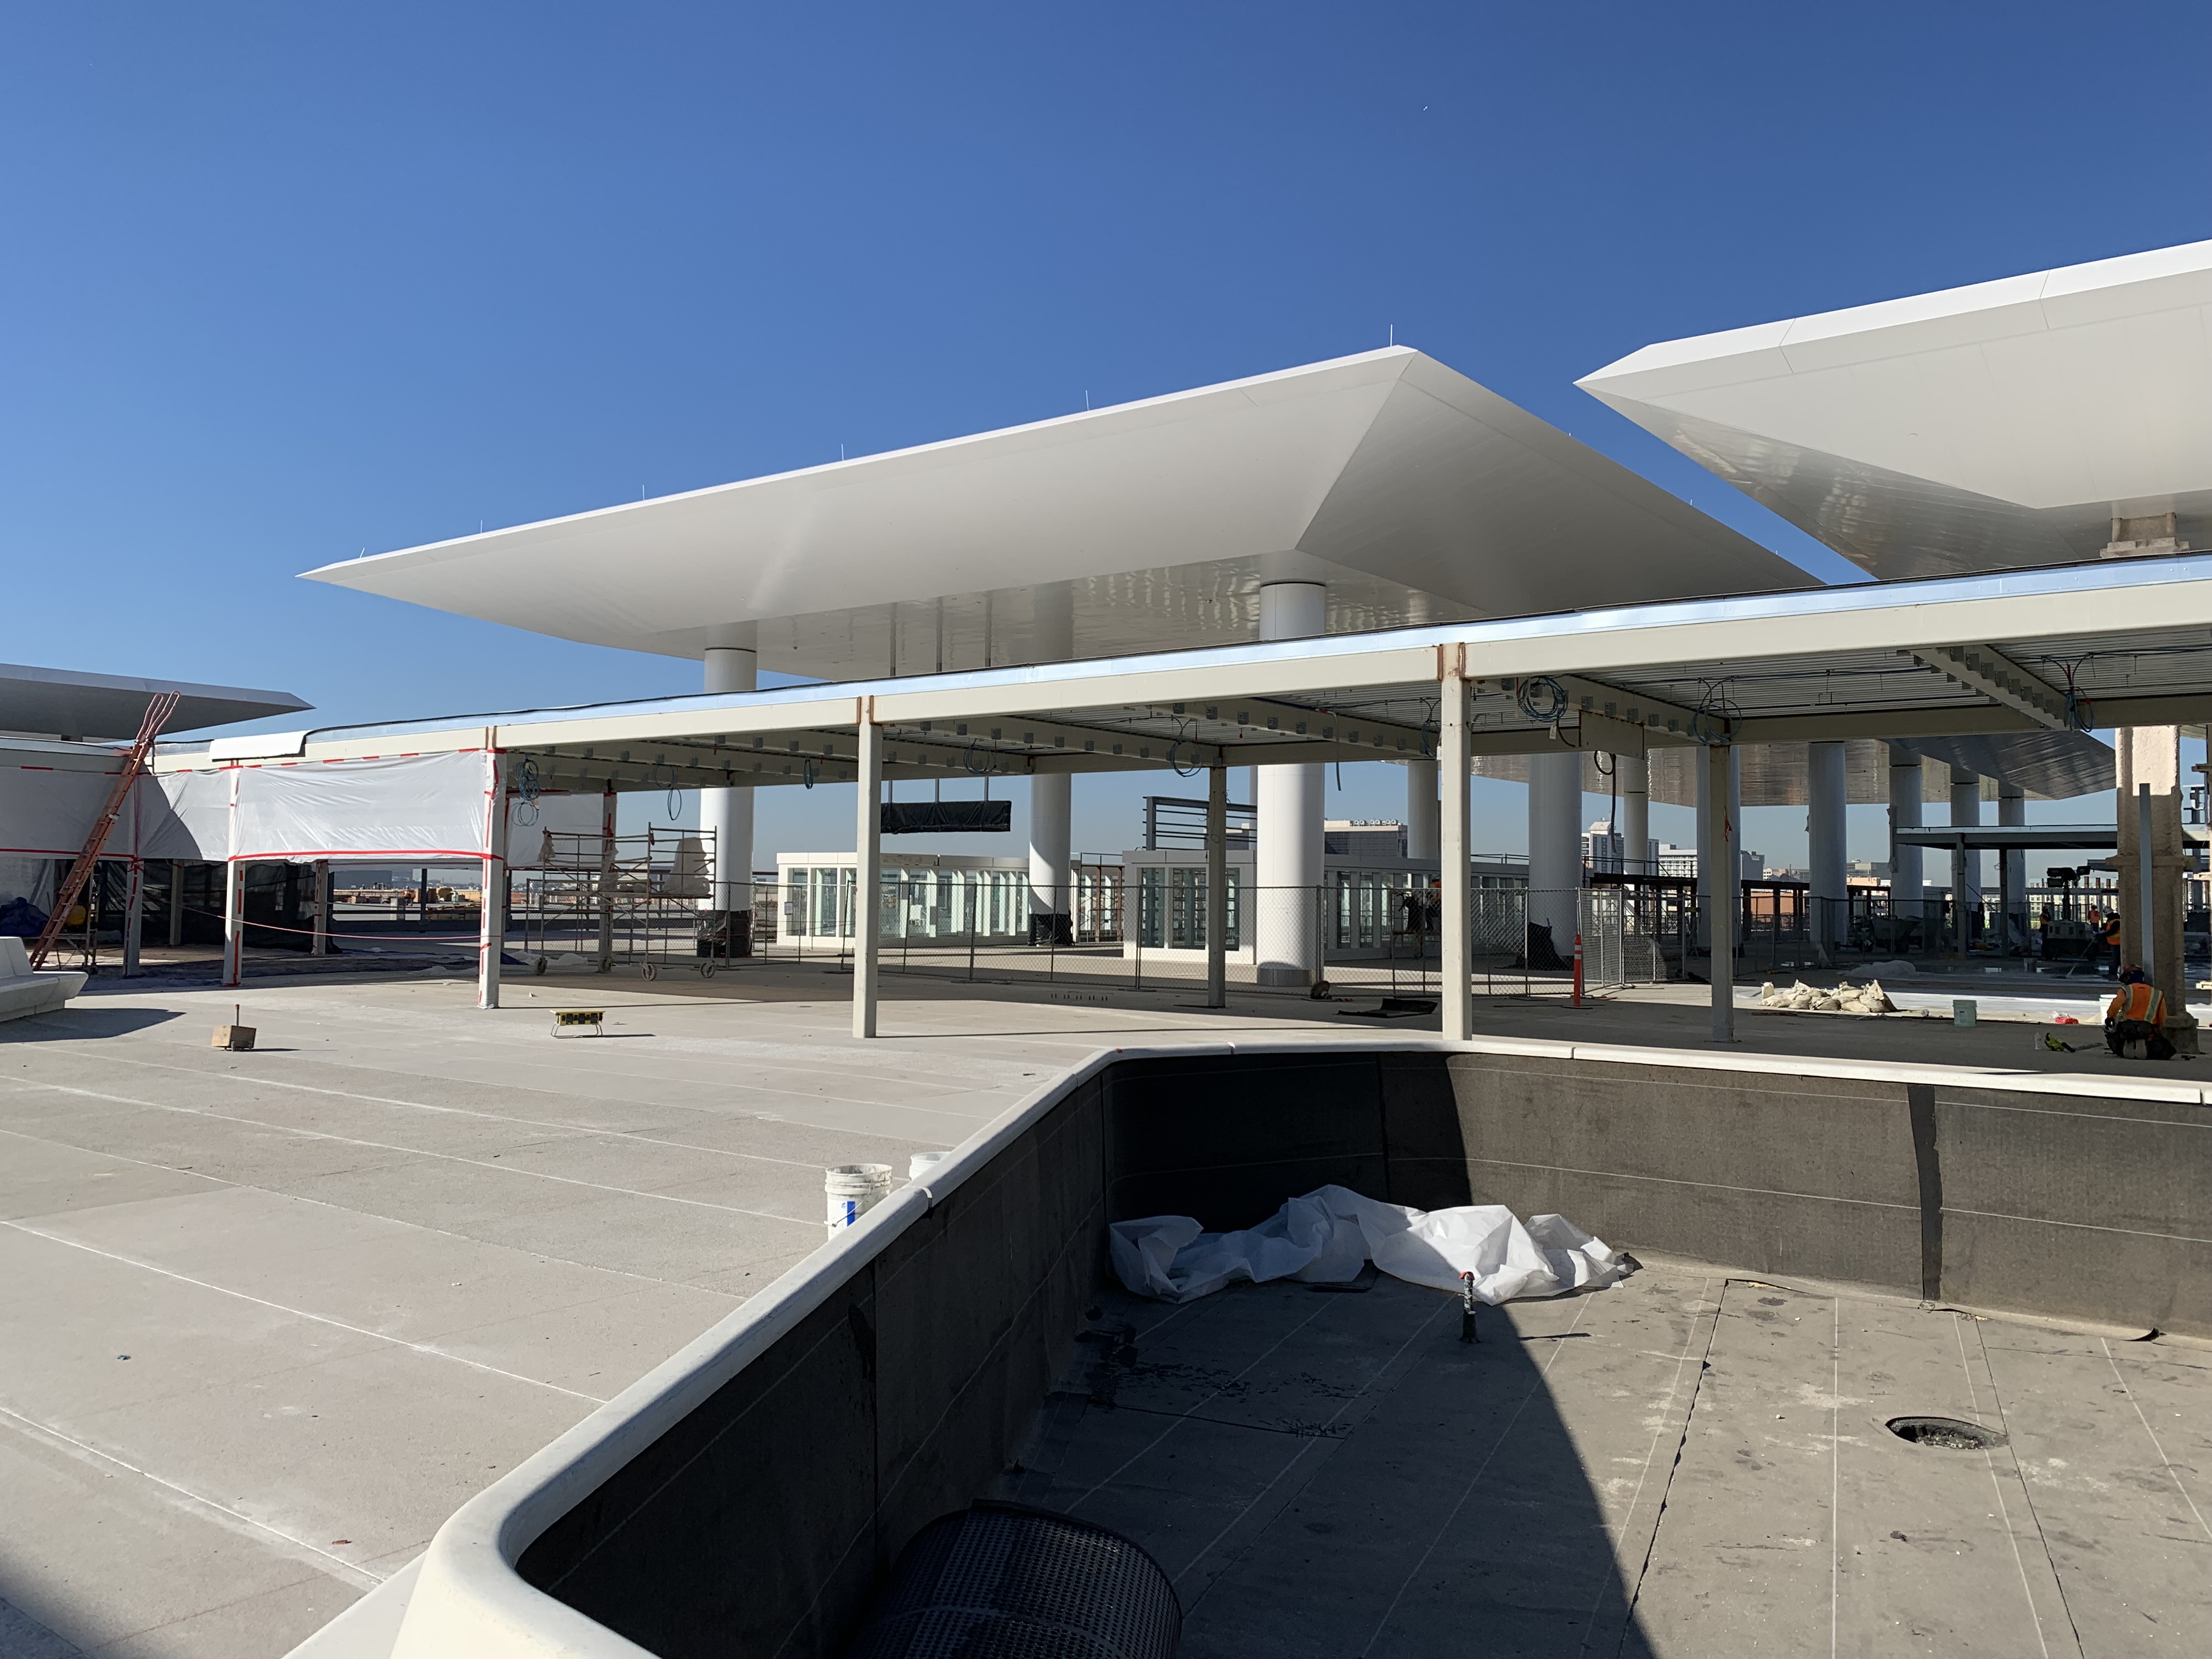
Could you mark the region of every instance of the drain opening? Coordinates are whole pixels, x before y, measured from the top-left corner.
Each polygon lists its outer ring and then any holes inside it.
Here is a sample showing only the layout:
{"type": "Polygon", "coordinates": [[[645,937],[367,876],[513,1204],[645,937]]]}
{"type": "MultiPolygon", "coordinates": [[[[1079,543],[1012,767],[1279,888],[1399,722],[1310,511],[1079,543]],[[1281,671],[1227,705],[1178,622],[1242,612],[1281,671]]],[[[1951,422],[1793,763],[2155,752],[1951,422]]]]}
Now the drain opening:
{"type": "Polygon", "coordinates": [[[1967,1450],[1986,1449],[2006,1443],[2008,1437],[2003,1432],[1957,1419],[1936,1416],[1908,1416],[1889,1419],[1886,1425],[1890,1432],[1913,1444],[1940,1449],[1967,1450]]]}

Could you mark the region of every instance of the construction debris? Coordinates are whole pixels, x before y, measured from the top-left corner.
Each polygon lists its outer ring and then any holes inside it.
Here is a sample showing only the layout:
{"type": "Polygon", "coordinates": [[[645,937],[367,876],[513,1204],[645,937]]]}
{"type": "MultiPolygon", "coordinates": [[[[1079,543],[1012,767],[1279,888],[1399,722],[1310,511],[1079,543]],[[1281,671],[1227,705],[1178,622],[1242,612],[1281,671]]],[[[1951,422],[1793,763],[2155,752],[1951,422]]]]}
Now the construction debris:
{"type": "Polygon", "coordinates": [[[1780,1012],[1810,1012],[1875,1015],[1899,1012],[1878,981],[1869,981],[1863,987],[1854,987],[1846,981],[1828,991],[1798,981],[1785,992],[1770,982],[1761,983],[1759,998],[1760,1006],[1780,1012]]]}

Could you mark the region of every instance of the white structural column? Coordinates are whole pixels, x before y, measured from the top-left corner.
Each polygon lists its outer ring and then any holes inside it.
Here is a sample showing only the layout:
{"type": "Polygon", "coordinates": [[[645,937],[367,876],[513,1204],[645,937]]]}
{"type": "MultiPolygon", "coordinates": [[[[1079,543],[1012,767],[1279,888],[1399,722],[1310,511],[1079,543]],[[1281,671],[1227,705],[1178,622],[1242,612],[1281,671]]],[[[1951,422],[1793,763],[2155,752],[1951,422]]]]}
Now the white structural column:
{"type": "Polygon", "coordinates": [[[224,943],[222,986],[235,988],[242,981],[244,866],[234,859],[225,863],[223,933],[224,943]]]}
{"type": "MultiPolygon", "coordinates": [[[[754,836],[754,790],[750,787],[717,787],[701,790],[701,830],[711,834],[714,850],[708,909],[730,914],[729,936],[731,953],[749,955],[752,902],[751,869],[754,836]]],[[[708,692],[750,692],[757,687],[757,655],[752,648],[715,646],[704,651],[703,690],[708,692]]]]}
{"type": "Polygon", "coordinates": [[[222,984],[226,988],[237,988],[242,977],[243,912],[242,867],[238,859],[239,798],[243,771],[234,766],[229,775],[227,819],[227,854],[224,868],[224,897],[223,917],[224,950],[222,984]]]}
{"type": "Polygon", "coordinates": [[[1030,782],[1029,939],[1031,944],[1072,944],[1071,906],[1072,775],[1063,773],[1032,775],[1030,782]]]}
{"type": "MultiPolygon", "coordinates": [[[[1029,786],[1030,811],[1029,838],[1029,937],[1031,943],[1073,943],[1071,873],[1072,775],[1064,774],[1032,775],[1029,786]]],[[[1068,660],[1074,653],[1072,590],[1063,586],[1049,586],[1036,592],[1031,650],[1033,659],[1041,662],[1068,660]]]]}
{"type": "Polygon", "coordinates": [[[1218,761],[1208,769],[1208,790],[1205,830],[1206,868],[1205,933],[1206,953],[1207,1008],[1225,1007],[1225,956],[1228,915],[1226,844],[1227,768],[1218,761]]]}
{"type": "Polygon", "coordinates": [[[1407,815],[1406,856],[1411,861],[1435,861],[1439,856],[1438,835],[1438,765],[1435,759],[1415,759],[1406,763],[1407,815]]]}
{"type": "Polygon", "coordinates": [[[1735,1041],[1733,986],[1737,911],[1735,880],[1738,813],[1731,808],[1739,774],[1732,745],[1708,745],[1703,751],[1700,794],[1712,832],[1710,840],[1699,847],[1700,867],[1728,872],[1728,878],[1713,883],[1717,901],[1710,906],[1711,1038],[1717,1043],[1735,1041]]]}
{"type": "Polygon", "coordinates": [[[873,721],[872,699],[864,699],[858,726],[855,886],[854,902],[853,1032],[855,1038],[873,1038],[877,1034],[878,971],[881,925],[881,804],[883,767],[882,731],[873,721]]]}
{"type": "Polygon", "coordinates": [[[1845,902],[1848,896],[1846,856],[1846,745],[1841,741],[1818,741],[1808,744],[1807,823],[1813,936],[1816,947],[1825,951],[1839,947],[1846,935],[1845,902]]]}
{"type": "MultiPolygon", "coordinates": [[[[2026,849],[2006,849],[1999,854],[2002,946],[2007,950],[2026,952],[2029,938],[2026,897],[2026,849]]],[[[2027,823],[2025,795],[2021,785],[2000,780],[1997,822],[2001,827],[2024,827],[2027,823]]]]}
{"type": "MultiPolygon", "coordinates": [[[[1323,878],[1323,767],[1319,764],[1278,764],[1256,767],[1256,890],[1253,896],[1258,982],[1264,986],[1309,986],[1317,978],[1322,964],[1319,891],[1323,878]]],[[[1312,582],[1274,582],[1261,588],[1261,635],[1263,641],[1310,637],[1323,632],[1326,621],[1326,588],[1312,582]]]]}
{"type": "Polygon", "coordinates": [[[1581,850],[1582,756],[1578,750],[1562,749],[1530,757],[1527,806],[1528,859],[1528,921],[1531,930],[1548,925],[1553,948],[1562,961],[1571,960],[1578,922],[1578,892],[1583,881],[1581,850]]]}
{"type": "MultiPolygon", "coordinates": [[[[1901,953],[1906,947],[1903,920],[1924,915],[1923,848],[1901,843],[1895,838],[1897,830],[1923,827],[1923,758],[1916,752],[1893,744],[1889,750],[1888,795],[1891,837],[1890,864],[1890,907],[1892,917],[1899,919],[1893,947],[1901,953]]],[[[1927,949],[1930,942],[1923,928],[1917,948],[1927,949]]]]}
{"type": "MultiPolygon", "coordinates": [[[[1697,792],[1697,943],[1712,950],[1712,916],[1723,899],[1731,916],[1743,902],[1743,890],[1736,884],[1743,875],[1734,849],[1743,845],[1743,759],[1731,744],[1723,744],[1728,753],[1728,790],[1717,797],[1700,784],[1697,792]],[[1717,837],[1726,830],[1729,851],[1724,857],[1717,837]],[[1714,799],[1719,799],[1719,814],[1714,814],[1714,799]]],[[[1729,920],[1728,936],[1735,941],[1737,923],[1729,920]]]]}
{"type": "Polygon", "coordinates": [[[1613,757],[1619,792],[1619,820],[1613,827],[1622,841],[1623,872],[1631,875],[1657,874],[1650,855],[1648,759],[1643,756],[1616,755],[1613,757]]]}
{"type": "Polygon", "coordinates": [[[1465,678],[1456,672],[1448,673],[1440,684],[1440,825],[1441,882],[1440,903],[1440,971],[1442,1034],[1447,1041],[1465,1041],[1472,1036],[1471,869],[1470,866],[1468,697],[1465,678]]]}
{"type": "Polygon", "coordinates": [[[501,963],[506,930],[506,884],[508,849],[508,816],[507,796],[508,758],[503,751],[486,750],[486,848],[481,864],[479,963],[479,1008],[495,1009],[500,1006],[501,963]]]}
{"type": "MultiPolygon", "coordinates": [[[[1953,947],[1963,958],[1972,944],[1982,896],[1982,854],[1954,847],[1952,860],[1953,947]]],[[[1954,827],[1979,827],[1981,817],[1981,787],[1979,775],[1953,765],[1949,793],[1950,823],[1954,827]]]]}

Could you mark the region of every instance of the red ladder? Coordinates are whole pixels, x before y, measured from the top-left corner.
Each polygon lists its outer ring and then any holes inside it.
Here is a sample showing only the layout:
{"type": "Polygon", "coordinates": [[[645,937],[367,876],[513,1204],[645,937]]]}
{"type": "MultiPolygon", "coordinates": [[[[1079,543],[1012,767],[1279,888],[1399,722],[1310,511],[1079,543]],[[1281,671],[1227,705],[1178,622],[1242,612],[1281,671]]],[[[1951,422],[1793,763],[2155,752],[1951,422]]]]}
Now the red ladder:
{"type": "Polygon", "coordinates": [[[166,691],[155,694],[149,702],[139,732],[126,756],[121,771],[82,852],[69,872],[45,925],[28,956],[33,969],[40,969],[62,932],[66,917],[86,888],[106,841],[138,776],[142,773],[161,730],[173,716],[179,700],[179,693],[166,691]]]}

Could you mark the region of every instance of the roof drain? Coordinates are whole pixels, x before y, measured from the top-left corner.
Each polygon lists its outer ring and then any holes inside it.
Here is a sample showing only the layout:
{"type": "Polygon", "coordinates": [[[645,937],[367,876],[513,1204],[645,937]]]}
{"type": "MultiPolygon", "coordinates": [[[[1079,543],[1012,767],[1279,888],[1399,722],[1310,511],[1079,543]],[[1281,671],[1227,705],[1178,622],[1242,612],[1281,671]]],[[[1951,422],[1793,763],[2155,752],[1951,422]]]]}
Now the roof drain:
{"type": "Polygon", "coordinates": [[[2007,1443],[2008,1437],[2001,1431],[1960,1419],[1939,1416],[1905,1416],[1889,1419],[1885,1425],[1892,1434],[1917,1446],[1954,1450],[1988,1450],[2007,1443]]]}
{"type": "Polygon", "coordinates": [[[848,1659],[955,1659],[955,1656],[1080,1655],[1088,1659],[1172,1659],[1181,1634],[1182,1613],[1170,1583],[1152,1558],[1133,1542],[1088,1522],[1008,1504],[979,1503],[966,1511],[943,1516],[922,1529],[902,1553],[860,1633],[847,1652],[848,1659]]]}

